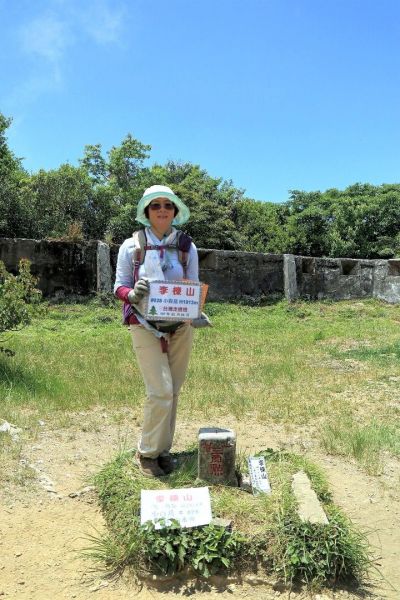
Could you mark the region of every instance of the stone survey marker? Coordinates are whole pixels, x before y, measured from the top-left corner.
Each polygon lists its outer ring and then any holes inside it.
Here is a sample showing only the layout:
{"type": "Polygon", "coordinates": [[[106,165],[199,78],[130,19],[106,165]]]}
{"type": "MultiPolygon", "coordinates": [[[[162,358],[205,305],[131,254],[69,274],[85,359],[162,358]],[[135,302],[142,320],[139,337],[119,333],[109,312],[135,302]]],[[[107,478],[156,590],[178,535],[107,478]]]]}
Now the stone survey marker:
{"type": "Polygon", "coordinates": [[[198,435],[199,442],[198,477],[202,480],[215,484],[237,486],[238,482],[235,472],[236,438],[235,432],[229,429],[211,428],[201,428],[198,435]]]}
{"type": "Polygon", "coordinates": [[[307,522],[319,524],[328,524],[329,521],[315,492],[311,487],[311,483],[307,475],[302,470],[293,475],[292,482],[292,489],[298,505],[298,513],[302,522],[307,522]]]}

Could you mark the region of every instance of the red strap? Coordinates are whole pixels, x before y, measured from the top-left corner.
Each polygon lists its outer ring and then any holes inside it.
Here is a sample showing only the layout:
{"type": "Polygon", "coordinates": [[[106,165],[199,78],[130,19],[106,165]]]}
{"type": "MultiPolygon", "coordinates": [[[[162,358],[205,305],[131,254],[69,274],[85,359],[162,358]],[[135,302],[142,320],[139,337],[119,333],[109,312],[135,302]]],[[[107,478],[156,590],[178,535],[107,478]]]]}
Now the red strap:
{"type": "Polygon", "coordinates": [[[140,326],[140,323],[136,316],[137,315],[131,315],[128,319],[128,324],[139,324],[140,326]]]}
{"type": "Polygon", "coordinates": [[[168,351],[168,341],[163,335],[161,338],[160,336],[160,341],[161,345],[162,353],[167,353],[168,351]]]}

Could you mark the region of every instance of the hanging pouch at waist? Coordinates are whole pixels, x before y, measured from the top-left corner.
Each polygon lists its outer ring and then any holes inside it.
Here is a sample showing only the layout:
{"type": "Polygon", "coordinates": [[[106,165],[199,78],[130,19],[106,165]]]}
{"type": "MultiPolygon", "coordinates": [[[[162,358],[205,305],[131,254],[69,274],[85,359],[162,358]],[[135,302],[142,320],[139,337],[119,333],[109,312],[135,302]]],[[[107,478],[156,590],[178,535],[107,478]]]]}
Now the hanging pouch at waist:
{"type": "Polygon", "coordinates": [[[173,333],[182,326],[184,325],[184,322],[167,322],[169,321],[152,322],[148,321],[148,323],[162,333],[173,333]]]}

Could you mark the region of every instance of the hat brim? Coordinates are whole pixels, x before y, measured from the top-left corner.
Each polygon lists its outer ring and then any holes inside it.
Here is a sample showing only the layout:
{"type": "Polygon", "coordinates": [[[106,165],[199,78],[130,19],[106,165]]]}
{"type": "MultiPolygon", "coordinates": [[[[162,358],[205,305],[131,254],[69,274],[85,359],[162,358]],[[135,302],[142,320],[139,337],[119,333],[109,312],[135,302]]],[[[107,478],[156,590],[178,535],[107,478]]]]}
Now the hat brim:
{"type": "Polygon", "coordinates": [[[137,211],[136,221],[146,226],[150,226],[151,224],[144,211],[151,201],[157,198],[166,198],[172,201],[178,209],[178,213],[174,218],[172,222],[173,225],[182,225],[188,221],[190,217],[190,210],[179,197],[172,193],[166,192],[153,192],[153,193],[143,196],[138,204],[137,211]]]}

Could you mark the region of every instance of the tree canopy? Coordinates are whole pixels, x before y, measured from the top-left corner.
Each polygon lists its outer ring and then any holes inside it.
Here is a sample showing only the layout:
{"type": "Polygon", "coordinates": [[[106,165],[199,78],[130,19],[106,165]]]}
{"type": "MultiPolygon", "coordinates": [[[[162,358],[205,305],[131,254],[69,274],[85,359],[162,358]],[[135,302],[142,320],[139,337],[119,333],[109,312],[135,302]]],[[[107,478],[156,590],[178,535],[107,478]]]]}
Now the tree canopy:
{"type": "Polygon", "coordinates": [[[232,181],[210,176],[201,166],[187,162],[169,161],[165,164],[146,165],[152,147],[127,134],[120,144],[104,152],[100,144],[86,145],[78,166],[63,164],[56,169],[29,174],[8,146],[6,134],[11,120],[0,113],[0,237],[58,238],[105,239],[119,244],[140,226],[135,221],[137,204],[145,188],[155,184],[169,185],[187,204],[191,211],[191,218],[185,229],[194,239],[199,247],[279,253],[292,253],[313,256],[384,258],[400,255],[400,184],[384,184],[378,187],[367,183],[357,183],[342,190],[311,191],[292,190],[286,203],[262,202],[246,197],[244,190],[234,186],[232,181]]]}

